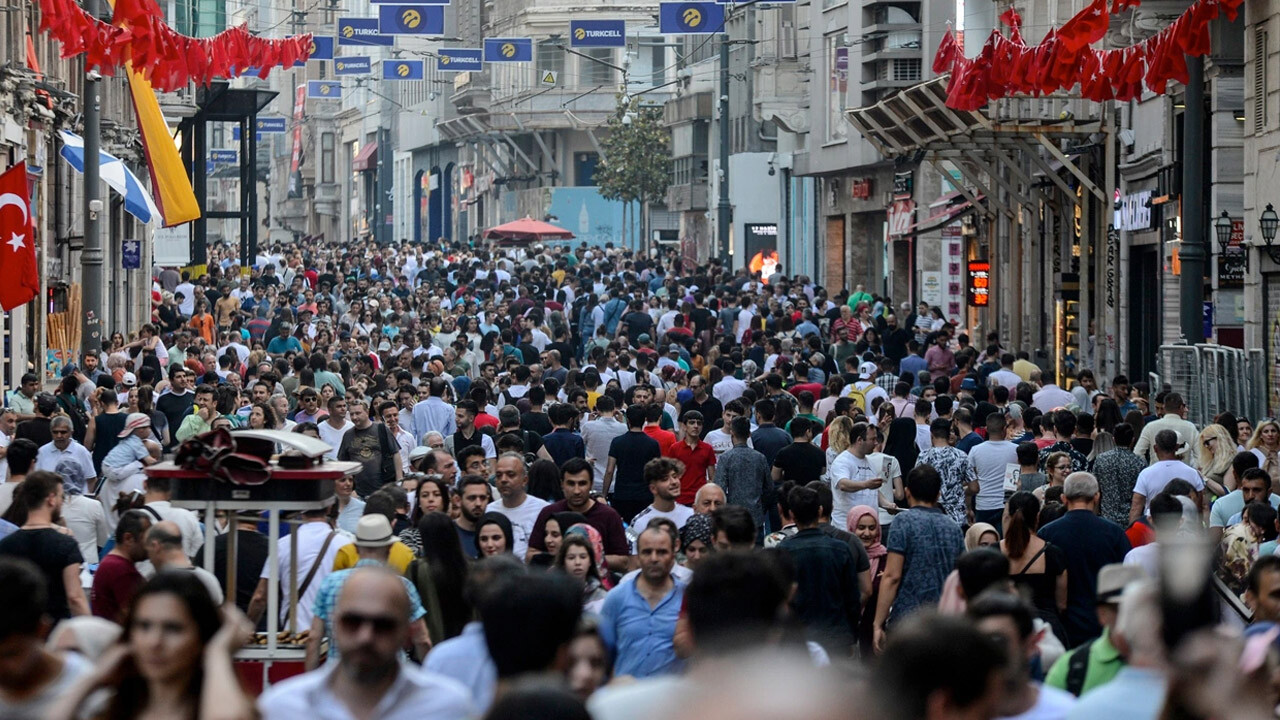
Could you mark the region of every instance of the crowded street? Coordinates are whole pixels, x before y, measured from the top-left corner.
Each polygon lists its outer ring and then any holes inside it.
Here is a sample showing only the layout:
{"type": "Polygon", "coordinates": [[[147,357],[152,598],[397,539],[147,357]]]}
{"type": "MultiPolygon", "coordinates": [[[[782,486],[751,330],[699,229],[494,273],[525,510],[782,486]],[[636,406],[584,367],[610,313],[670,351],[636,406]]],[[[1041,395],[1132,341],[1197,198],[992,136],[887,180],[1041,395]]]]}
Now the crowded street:
{"type": "Polygon", "coordinates": [[[1149,10],[1135,0],[975,3],[779,1],[593,3],[337,0],[322,3],[0,0],[0,230],[0,720],[708,720],[1263,720],[1280,716],[1280,296],[1274,200],[1280,145],[1268,33],[1280,8],[1273,0],[1198,0],[1149,10]]]}

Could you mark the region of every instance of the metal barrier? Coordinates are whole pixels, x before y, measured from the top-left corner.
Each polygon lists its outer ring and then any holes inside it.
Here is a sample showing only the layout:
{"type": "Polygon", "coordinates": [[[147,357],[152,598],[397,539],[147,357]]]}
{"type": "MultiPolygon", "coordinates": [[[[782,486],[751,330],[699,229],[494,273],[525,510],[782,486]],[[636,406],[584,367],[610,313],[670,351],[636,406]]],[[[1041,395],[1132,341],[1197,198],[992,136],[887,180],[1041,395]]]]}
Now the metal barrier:
{"type": "Polygon", "coordinates": [[[1262,350],[1245,350],[1209,344],[1195,345],[1167,345],[1159,347],[1158,358],[1159,375],[1151,374],[1151,389],[1154,394],[1164,385],[1183,396],[1188,408],[1188,420],[1201,427],[1211,422],[1215,416],[1226,411],[1246,416],[1255,422],[1266,414],[1265,355],[1262,350]]]}

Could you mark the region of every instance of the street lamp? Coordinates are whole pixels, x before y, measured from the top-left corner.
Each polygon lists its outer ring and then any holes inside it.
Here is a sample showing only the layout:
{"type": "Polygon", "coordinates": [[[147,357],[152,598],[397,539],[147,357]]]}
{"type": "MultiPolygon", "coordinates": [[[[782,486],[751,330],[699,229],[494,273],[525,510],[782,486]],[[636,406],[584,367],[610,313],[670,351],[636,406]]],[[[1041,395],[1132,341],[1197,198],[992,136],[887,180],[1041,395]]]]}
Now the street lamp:
{"type": "Polygon", "coordinates": [[[1223,210],[1218,218],[1214,221],[1214,226],[1220,250],[1220,255],[1225,256],[1230,244],[1232,229],[1232,222],[1227,211],[1223,210]]]}
{"type": "Polygon", "coordinates": [[[1275,210],[1273,204],[1269,203],[1261,214],[1259,220],[1261,233],[1268,253],[1273,262],[1280,263],[1280,248],[1276,248],[1273,244],[1276,236],[1277,228],[1280,224],[1280,215],[1275,210]]]}

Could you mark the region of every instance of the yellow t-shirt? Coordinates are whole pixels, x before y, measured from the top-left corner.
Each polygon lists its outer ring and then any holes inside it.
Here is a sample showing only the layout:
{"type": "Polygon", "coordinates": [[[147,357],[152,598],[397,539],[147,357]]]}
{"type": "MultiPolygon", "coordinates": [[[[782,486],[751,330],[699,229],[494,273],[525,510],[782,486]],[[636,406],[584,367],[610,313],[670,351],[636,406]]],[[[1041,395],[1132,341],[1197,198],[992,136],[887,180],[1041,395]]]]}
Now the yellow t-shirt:
{"type": "MultiPolygon", "coordinates": [[[[405,545],[397,540],[390,548],[388,564],[401,574],[405,572],[409,564],[414,558],[413,552],[405,545]]],[[[341,570],[355,567],[358,560],[355,544],[348,544],[339,549],[335,561],[333,571],[341,570]]]]}

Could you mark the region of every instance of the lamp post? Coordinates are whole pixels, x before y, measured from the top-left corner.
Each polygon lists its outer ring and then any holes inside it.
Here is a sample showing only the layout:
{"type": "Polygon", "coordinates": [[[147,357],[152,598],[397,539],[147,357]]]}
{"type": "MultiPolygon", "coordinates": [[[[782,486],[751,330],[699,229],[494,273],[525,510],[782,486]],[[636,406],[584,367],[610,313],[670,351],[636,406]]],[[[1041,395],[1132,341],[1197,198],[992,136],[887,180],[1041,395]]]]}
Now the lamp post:
{"type": "Polygon", "coordinates": [[[1278,226],[1280,226],[1280,215],[1276,211],[1271,203],[1268,203],[1265,209],[1261,214],[1259,218],[1260,229],[1268,255],[1275,263],[1280,263],[1280,248],[1273,247],[1278,226]]]}
{"type": "Polygon", "coordinates": [[[1231,234],[1232,230],[1232,222],[1227,211],[1223,210],[1218,218],[1214,221],[1214,226],[1220,251],[1220,258],[1225,255],[1230,245],[1231,234]]]}

